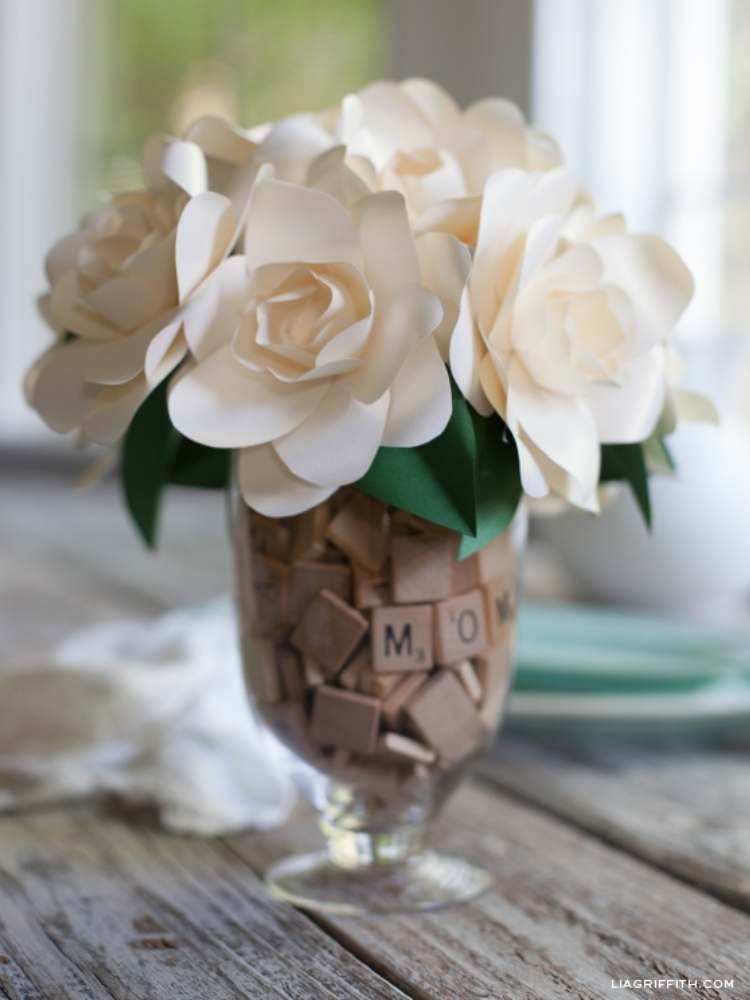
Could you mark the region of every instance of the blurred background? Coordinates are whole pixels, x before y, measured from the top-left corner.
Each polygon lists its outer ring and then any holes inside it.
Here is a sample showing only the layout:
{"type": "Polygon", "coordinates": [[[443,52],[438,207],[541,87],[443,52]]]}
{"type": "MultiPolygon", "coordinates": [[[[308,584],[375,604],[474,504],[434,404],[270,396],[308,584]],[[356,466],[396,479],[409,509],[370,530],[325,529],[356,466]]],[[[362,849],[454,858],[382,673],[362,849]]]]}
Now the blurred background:
{"type": "MultiPolygon", "coordinates": [[[[44,284],[42,261],[48,247],[109,192],[138,184],[140,146],[155,130],[177,131],[203,113],[227,114],[248,126],[298,110],[324,107],[375,77],[425,75],[440,81],[463,103],[490,93],[512,97],[535,123],[559,138],[565,155],[605,211],[623,210],[632,229],[656,231],[674,243],[696,276],[697,292],[680,328],[687,385],[713,393],[722,413],[723,428],[685,427],[674,441],[679,476],[655,484],[655,530],[649,538],[625,495],[596,523],[583,514],[535,523],[529,577],[532,591],[546,597],[607,601],[745,624],[750,586],[748,422],[750,418],[748,267],[750,239],[750,0],[315,0],[179,0],[0,0],[0,489],[5,557],[31,542],[91,560],[82,533],[98,529],[117,545],[123,576],[138,572],[164,606],[212,595],[226,586],[221,503],[217,497],[184,498],[166,520],[162,559],[149,556],[101,491],[82,498],[69,494],[70,470],[83,462],[66,441],[54,437],[26,407],[20,390],[23,371],[50,339],[33,305],[44,284]],[[66,476],[66,492],[34,488],[31,502],[25,477],[54,469],[66,476]],[[185,554],[180,531],[190,531],[193,555],[185,554]]],[[[2,594],[6,608],[23,608],[17,587],[2,594]]],[[[31,641],[43,642],[47,632],[37,616],[31,641]]]]}

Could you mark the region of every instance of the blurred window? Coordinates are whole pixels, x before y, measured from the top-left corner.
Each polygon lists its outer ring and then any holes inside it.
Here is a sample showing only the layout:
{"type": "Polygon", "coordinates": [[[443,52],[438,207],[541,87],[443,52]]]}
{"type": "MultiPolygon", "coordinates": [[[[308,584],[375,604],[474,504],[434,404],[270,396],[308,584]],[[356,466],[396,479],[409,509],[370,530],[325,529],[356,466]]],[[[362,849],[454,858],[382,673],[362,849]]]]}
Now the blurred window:
{"type": "Polygon", "coordinates": [[[632,229],[659,231],[676,245],[697,277],[697,293],[682,325],[686,335],[698,341],[748,326],[747,270],[750,257],[750,66],[747,55],[750,44],[750,1],[742,0],[537,0],[534,49],[534,118],[561,139],[565,154],[605,211],[623,210],[632,229]]]}
{"type": "Polygon", "coordinates": [[[0,213],[4,223],[0,230],[0,442],[42,441],[53,446],[57,441],[26,406],[19,386],[23,371],[51,339],[33,304],[45,287],[42,260],[51,243],[76,226],[81,213],[101,202],[109,191],[126,189],[140,184],[140,151],[145,138],[155,131],[180,132],[189,121],[204,113],[228,115],[247,127],[295,111],[321,108],[338,101],[341,95],[383,74],[385,6],[379,0],[129,0],[0,0],[0,213]]]}

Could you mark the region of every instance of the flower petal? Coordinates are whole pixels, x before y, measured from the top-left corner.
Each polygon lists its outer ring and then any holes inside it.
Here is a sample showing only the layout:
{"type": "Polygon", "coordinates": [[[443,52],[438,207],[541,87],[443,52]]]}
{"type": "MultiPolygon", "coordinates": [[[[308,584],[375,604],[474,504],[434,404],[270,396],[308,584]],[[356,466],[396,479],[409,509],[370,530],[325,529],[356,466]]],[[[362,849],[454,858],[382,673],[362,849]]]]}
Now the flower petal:
{"type": "Polygon", "coordinates": [[[369,468],[381,443],[390,401],[388,392],[371,404],[361,403],[350,395],[345,384],[333,384],[313,414],[289,434],[275,441],[273,446],[283,461],[295,475],[321,486],[337,487],[360,479],[369,468]]]}
{"type": "Polygon", "coordinates": [[[619,234],[595,240],[593,244],[600,255],[604,266],[603,282],[617,285],[627,293],[635,305],[639,349],[644,352],[667,335],[680,317],[693,295],[694,283],[690,272],[678,254],[660,238],[654,236],[619,234]]]}
{"type": "Polygon", "coordinates": [[[126,273],[105,282],[85,297],[84,302],[97,314],[121,332],[129,332],[134,331],[154,319],[158,312],[164,308],[164,300],[163,289],[142,275],[126,273]]]}
{"type": "Polygon", "coordinates": [[[433,294],[420,285],[410,285],[402,288],[382,305],[376,298],[374,324],[363,353],[361,367],[349,377],[353,393],[361,402],[370,403],[378,399],[389,388],[408,355],[419,339],[432,333],[437,327],[442,317],[442,310],[439,302],[433,294]]]}
{"type": "Polygon", "coordinates": [[[83,293],[79,274],[72,270],[64,273],[53,287],[47,303],[47,309],[56,329],[75,333],[86,339],[109,340],[120,336],[121,332],[97,315],[82,302],[83,293]]]}
{"type": "Polygon", "coordinates": [[[353,211],[364,256],[364,270],[368,283],[376,297],[390,296],[405,285],[419,283],[419,266],[416,251],[403,196],[393,191],[374,193],[359,201],[353,211]]]}
{"type": "Polygon", "coordinates": [[[431,336],[420,339],[404,363],[391,387],[391,405],[382,444],[394,447],[417,447],[433,439],[442,433],[450,418],[452,410],[452,395],[448,373],[435,341],[431,336]]]}
{"type": "Polygon", "coordinates": [[[144,372],[149,383],[153,387],[159,384],[183,359],[187,353],[188,347],[179,318],[173,323],[161,330],[151,341],[147,349],[144,364],[144,372]]]}
{"type": "Polygon", "coordinates": [[[295,114],[282,119],[273,126],[263,140],[258,150],[258,159],[263,162],[272,164],[276,175],[280,180],[298,184],[304,183],[310,165],[314,159],[333,145],[334,141],[312,114],[295,114]]]}
{"type": "Polygon", "coordinates": [[[366,316],[356,321],[347,328],[333,337],[322,349],[319,353],[316,360],[316,369],[333,362],[355,359],[359,357],[366,343],[372,329],[374,313],[372,309],[366,316]]]}
{"type": "Polygon", "coordinates": [[[205,155],[201,149],[196,143],[189,141],[174,139],[167,143],[162,152],[160,164],[161,170],[165,176],[192,197],[206,191],[208,184],[208,175],[205,155]]]}
{"type": "Polygon", "coordinates": [[[494,411],[482,388],[480,380],[480,365],[486,351],[473,317],[468,285],[462,294],[458,316],[449,347],[450,368],[457,385],[466,399],[481,416],[488,416],[494,411]]]}
{"type": "Polygon", "coordinates": [[[345,146],[335,146],[318,157],[310,166],[307,179],[308,185],[329,194],[342,204],[348,208],[371,192],[361,177],[345,163],[346,151],[345,146]]]}
{"type": "Polygon", "coordinates": [[[353,264],[361,269],[362,261],[356,229],[346,209],[331,196],[315,189],[302,187],[275,180],[265,179],[258,182],[253,191],[248,212],[245,247],[248,265],[252,269],[268,263],[278,264],[296,262],[317,263],[343,262],[353,264]]]}
{"type": "Polygon", "coordinates": [[[219,116],[205,115],[192,123],[185,134],[185,138],[198,145],[202,150],[205,156],[237,165],[244,163],[252,156],[257,146],[246,133],[219,116]]]}
{"type": "Polygon", "coordinates": [[[83,365],[90,346],[87,341],[55,344],[39,357],[27,374],[24,383],[25,398],[52,430],[58,433],[65,433],[80,426],[90,404],[92,395],[91,387],[87,387],[83,377],[83,365]]]}
{"type": "Polygon", "coordinates": [[[147,352],[149,345],[160,330],[166,330],[168,338],[173,339],[180,322],[167,315],[156,324],[149,324],[130,335],[106,342],[91,342],[90,349],[86,354],[84,365],[84,377],[88,381],[100,384],[115,385],[130,381],[143,371],[147,352]]]}
{"type": "Polygon", "coordinates": [[[418,106],[398,84],[388,81],[378,81],[362,89],[358,94],[345,97],[342,103],[339,125],[339,138],[351,153],[369,158],[379,170],[396,151],[430,147],[434,145],[434,130],[418,106]]]}
{"type": "Polygon", "coordinates": [[[183,312],[183,319],[186,339],[195,358],[200,361],[222,345],[230,342],[236,331],[240,321],[242,306],[247,296],[249,279],[245,256],[233,255],[222,262],[206,280],[197,293],[190,298],[183,312]]]}
{"type": "Polygon", "coordinates": [[[416,234],[438,231],[448,233],[468,246],[473,247],[477,239],[482,201],[480,196],[473,196],[446,200],[423,211],[416,221],[414,228],[416,234]]]}
{"type": "Polygon", "coordinates": [[[435,129],[440,129],[451,126],[457,123],[461,113],[458,104],[444,88],[429,79],[421,78],[410,78],[403,81],[400,85],[401,90],[408,95],[435,129]]]}
{"type": "Polygon", "coordinates": [[[230,250],[236,226],[236,218],[229,199],[214,192],[206,192],[188,201],[177,224],[175,254],[179,301],[184,302],[200,283],[220,262],[230,250]]]}
{"type": "Polygon", "coordinates": [[[600,440],[604,443],[636,443],[648,438],[657,424],[665,402],[666,393],[665,361],[663,348],[657,345],[646,354],[633,358],[624,370],[620,384],[589,383],[584,393],[584,397],[594,416],[600,440]]]}
{"type": "Polygon", "coordinates": [[[168,391],[168,404],[170,416],[176,428],[196,442],[218,448],[243,448],[267,442],[294,429],[313,412],[328,387],[328,382],[314,382],[303,385],[283,383],[264,373],[253,372],[233,359],[229,345],[224,345],[197,364],[182,368],[168,391]]]}
{"type": "Polygon", "coordinates": [[[439,298],[443,311],[443,318],[434,335],[443,359],[447,360],[451,335],[456,324],[461,299],[471,265],[471,258],[468,249],[456,239],[446,233],[435,232],[422,234],[416,241],[416,248],[420,267],[422,283],[439,298]]]}
{"type": "Polygon", "coordinates": [[[336,487],[321,487],[306,482],[291,473],[270,444],[240,450],[238,468],[239,489],[245,502],[253,509],[269,517],[279,517],[294,516],[323,502],[334,492],[336,487]]]}
{"type": "Polygon", "coordinates": [[[124,435],[136,412],[151,391],[151,387],[143,374],[128,382],[120,385],[103,387],[98,389],[91,406],[81,426],[82,433],[86,439],[101,444],[112,444],[124,435]]]}
{"type": "Polygon", "coordinates": [[[599,462],[597,461],[595,475],[590,476],[587,482],[581,482],[561,468],[536,447],[534,443],[519,429],[516,436],[523,490],[530,496],[537,498],[548,496],[552,492],[565,499],[568,503],[593,513],[598,513],[599,507],[597,488],[599,473],[599,462]]]}
{"type": "Polygon", "coordinates": [[[599,441],[596,424],[592,412],[581,398],[554,393],[540,387],[532,381],[521,362],[515,357],[510,361],[507,400],[507,421],[512,431],[519,426],[538,449],[582,484],[585,492],[590,492],[598,478],[600,455],[599,441]]]}

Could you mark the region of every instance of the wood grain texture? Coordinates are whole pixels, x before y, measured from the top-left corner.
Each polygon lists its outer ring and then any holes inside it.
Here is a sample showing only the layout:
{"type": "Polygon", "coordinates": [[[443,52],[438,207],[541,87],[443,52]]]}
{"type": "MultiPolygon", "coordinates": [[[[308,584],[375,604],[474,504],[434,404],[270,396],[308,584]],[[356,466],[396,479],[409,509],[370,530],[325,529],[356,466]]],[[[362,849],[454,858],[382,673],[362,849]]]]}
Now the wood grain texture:
{"type": "MultiPolygon", "coordinates": [[[[439,837],[443,846],[471,854],[496,873],[497,886],[474,903],[440,913],[371,918],[318,917],[320,924],[360,957],[419,1000],[467,1000],[479,997],[506,1000],[548,1000],[565,997],[592,1000],[610,995],[611,978],[735,976],[739,987],[720,996],[750,997],[750,981],[740,982],[750,967],[750,918],[558,821],[483,788],[468,786],[449,804],[439,837]]],[[[309,846],[310,830],[291,827],[272,835],[251,834],[227,842],[258,871],[287,850],[309,846]]],[[[713,999],[721,994],[699,987],[689,995],[713,999]]],[[[629,996],[652,996],[652,992],[635,990],[629,996]]],[[[678,996],[667,991],[659,996],[678,996]]]]}
{"type": "Polygon", "coordinates": [[[0,986],[13,999],[37,995],[24,989],[19,969],[26,973],[42,997],[85,999],[111,996],[117,1000],[232,1000],[239,998],[292,998],[296,1000],[396,1000],[404,996],[330,938],[311,921],[284,904],[273,902],[250,868],[220,841],[180,838],[78,809],[50,812],[0,822],[0,884],[14,886],[12,922],[7,920],[4,901],[2,911],[3,946],[14,957],[9,966],[0,963],[0,986]]]}
{"type": "MultiPolygon", "coordinates": [[[[314,920],[269,899],[257,875],[272,858],[310,844],[310,828],[291,826],[282,831],[210,841],[166,835],[143,823],[124,822],[89,806],[0,818],[0,1000],[232,1000],[239,997],[354,1000],[506,998],[512,1000],[609,997],[611,977],[736,977],[735,990],[696,989],[687,994],[701,999],[750,998],[750,919],[741,910],[750,910],[750,767],[743,753],[542,750],[506,740],[499,758],[483,768],[485,785],[465,788],[449,805],[441,834],[443,845],[473,854],[497,873],[497,888],[469,906],[426,916],[314,920]]],[[[221,592],[228,579],[221,499],[183,492],[171,499],[163,547],[157,557],[144,552],[124,516],[111,485],[83,500],[65,484],[3,482],[0,498],[0,658],[35,654],[75,627],[116,617],[151,614],[221,592]]],[[[654,997],[653,991],[632,989],[628,996],[654,997]]]]}
{"type": "Polygon", "coordinates": [[[694,749],[651,750],[543,747],[509,740],[502,743],[496,755],[482,766],[481,774],[496,785],[567,820],[746,911],[750,911],[750,764],[747,751],[694,749]]]}

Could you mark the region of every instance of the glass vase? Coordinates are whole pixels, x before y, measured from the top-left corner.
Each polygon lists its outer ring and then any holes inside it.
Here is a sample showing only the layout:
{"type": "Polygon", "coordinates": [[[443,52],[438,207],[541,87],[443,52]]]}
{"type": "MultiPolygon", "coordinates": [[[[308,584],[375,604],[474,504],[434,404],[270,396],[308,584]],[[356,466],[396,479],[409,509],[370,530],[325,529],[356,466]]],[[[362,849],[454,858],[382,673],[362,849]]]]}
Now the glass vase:
{"type": "Polygon", "coordinates": [[[525,524],[519,515],[508,530],[469,558],[459,560],[459,535],[379,502],[349,486],[318,507],[297,516],[270,520],[248,509],[234,485],[231,498],[231,530],[236,572],[236,599],[245,681],[254,710],[295,755],[314,769],[314,800],[326,846],[321,851],[289,857],[273,865],[266,877],[274,894],[304,908],[342,912],[397,912],[433,909],[472,898],[490,886],[490,874],[466,859],[429,848],[428,826],[480,754],[494,739],[509,688],[516,604],[518,554],[525,524]]]}

